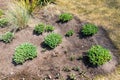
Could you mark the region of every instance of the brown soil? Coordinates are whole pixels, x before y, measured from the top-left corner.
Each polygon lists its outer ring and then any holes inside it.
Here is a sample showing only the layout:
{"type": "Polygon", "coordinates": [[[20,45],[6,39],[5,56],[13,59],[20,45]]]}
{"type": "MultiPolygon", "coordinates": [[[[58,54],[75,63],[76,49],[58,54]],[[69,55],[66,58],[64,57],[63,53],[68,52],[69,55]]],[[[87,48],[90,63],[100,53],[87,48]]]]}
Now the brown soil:
{"type": "Polygon", "coordinates": [[[40,36],[33,35],[33,26],[29,26],[29,27],[16,33],[15,35],[15,39],[10,43],[9,44],[5,44],[2,42],[0,42],[0,57],[1,55],[0,62],[0,79],[5,80],[43,80],[46,78],[52,78],[46,80],[60,80],[67,79],[67,76],[71,73],[72,73],[76,74],[77,80],[85,80],[92,79],[95,75],[108,73],[109,72],[113,71],[118,63],[117,62],[117,58],[114,54],[118,51],[117,50],[107,35],[107,32],[101,27],[99,28],[99,32],[95,35],[91,37],[89,37],[83,38],[80,34],[79,32],[81,28],[86,22],[84,22],[80,21],[77,17],[74,17],[74,19],[66,23],[62,23],[58,22],[58,15],[53,15],[52,17],[48,18],[49,15],[45,15],[44,12],[41,11],[38,18],[40,21],[55,26],[55,31],[53,32],[61,34],[63,36],[63,40],[61,44],[53,50],[47,50],[44,52],[43,53],[44,46],[43,44],[44,38],[48,33],[43,33],[43,35],[38,35],[40,36]],[[98,67],[93,67],[89,65],[88,66],[86,55],[87,50],[93,45],[97,45],[97,44],[101,45],[111,51],[111,55],[113,56],[111,61],[108,62],[102,66],[98,67]],[[37,46],[38,51],[38,55],[35,59],[27,61],[22,65],[14,65],[14,63],[12,63],[12,58],[16,47],[25,42],[29,42],[37,46]],[[71,29],[75,30],[75,34],[69,38],[64,36],[65,34],[69,29],[71,29]],[[73,66],[74,68],[75,66],[79,66],[80,68],[80,72],[79,72],[72,70],[73,66]],[[66,67],[71,68],[69,69],[72,71],[68,72],[63,71],[63,68],[66,67]],[[75,59],[76,60],[70,61],[70,57],[74,55],[75,59]],[[78,60],[79,55],[80,56],[83,56],[83,60],[78,60]],[[59,79],[56,78],[60,77],[59,78],[59,79]]]}
{"type": "Polygon", "coordinates": [[[8,9],[8,5],[7,7],[8,3],[12,0],[5,0],[7,1],[4,0],[0,0],[0,9],[4,10],[8,9]]]}

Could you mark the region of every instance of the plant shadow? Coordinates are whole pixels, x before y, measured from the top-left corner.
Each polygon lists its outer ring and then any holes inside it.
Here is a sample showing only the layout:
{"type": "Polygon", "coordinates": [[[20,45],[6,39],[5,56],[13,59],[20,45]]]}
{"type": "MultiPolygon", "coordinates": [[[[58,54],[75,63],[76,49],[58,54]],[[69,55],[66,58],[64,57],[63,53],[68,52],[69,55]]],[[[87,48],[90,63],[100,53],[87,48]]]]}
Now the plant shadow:
{"type": "Polygon", "coordinates": [[[30,61],[34,59],[32,59],[31,58],[26,60],[22,63],[18,63],[18,65],[12,58],[12,62],[11,62],[14,66],[23,65],[24,62],[25,64],[26,61],[30,61]]]}
{"type": "Polygon", "coordinates": [[[43,42],[39,45],[42,47],[42,48],[50,51],[50,50],[54,50],[51,48],[43,42]]]}
{"type": "Polygon", "coordinates": [[[99,67],[91,64],[87,55],[87,52],[83,52],[84,55],[83,56],[82,61],[87,68],[96,68],[99,67]]]}
{"type": "Polygon", "coordinates": [[[68,22],[68,21],[57,20],[56,23],[60,24],[58,23],[63,24],[64,24],[68,22]]]}
{"type": "Polygon", "coordinates": [[[12,62],[11,62],[14,66],[23,65],[21,64],[17,64],[12,58],[12,62]]]}
{"type": "Polygon", "coordinates": [[[92,35],[86,36],[82,33],[82,29],[80,29],[80,31],[78,33],[77,37],[79,37],[79,39],[85,39],[91,37],[92,37],[92,35]]]}
{"type": "Polygon", "coordinates": [[[40,36],[38,35],[42,35],[43,34],[39,34],[34,31],[36,30],[33,30],[33,35],[40,36]]]}

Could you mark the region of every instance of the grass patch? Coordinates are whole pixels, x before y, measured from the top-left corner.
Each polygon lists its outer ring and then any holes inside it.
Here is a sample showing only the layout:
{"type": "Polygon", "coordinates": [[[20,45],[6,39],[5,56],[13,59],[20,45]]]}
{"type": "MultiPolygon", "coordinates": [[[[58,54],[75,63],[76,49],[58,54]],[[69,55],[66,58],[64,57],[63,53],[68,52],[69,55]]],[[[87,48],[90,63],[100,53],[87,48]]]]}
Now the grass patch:
{"type": "Polygon", "coordinates": [[[20,4],[22,3],[20,3],[16,1],[17,2],[11,2],[9,5],[7,13],[6,11],[6,16],[11,24],[12,24],[12,28],[16,30],[18,29],[22,29],[27,27],[27,24],[29,20],[30,16],[26,8],[22,5],[20,4]]]}

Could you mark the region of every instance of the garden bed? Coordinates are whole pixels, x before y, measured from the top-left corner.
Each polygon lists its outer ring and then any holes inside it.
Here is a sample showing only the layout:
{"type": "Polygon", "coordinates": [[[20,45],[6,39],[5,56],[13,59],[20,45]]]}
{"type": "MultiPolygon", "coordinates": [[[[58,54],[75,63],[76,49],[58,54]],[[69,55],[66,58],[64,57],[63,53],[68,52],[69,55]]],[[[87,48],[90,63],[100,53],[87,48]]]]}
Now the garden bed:
{"type": "Polygon", "coordinates": [[[48,49],[43,45],[44,37],[50,33],[42,33],[44,34],[38,36],[33,34],[34,26],[30,26],[27,28],[17,32],[15,35],[15,39],[10,43],[6,44],[2,42],[0,42],[0,57],[1,55],[0,62],[0,79],[6,80],[7,79],[11,80],[14,79],[16,80],[21,79],[33,80],[34,79],[39,80],[41,79],[42,80],[46,78],[46,77],[51,79],[49,80],[57,80],[67,79],[67,76],[72,73],[76,75],[77,80],[92,79],[96,75],[110,73],[108,72],[114,71],[118,63],[117,62],[117,58],[115,55],[117,52],[117,50],[109,38],[106,31],[100,26],[99,25],[99,29],[98,33],[93,36],[87,37],[83,37],[80,33],[80,31],[83,25],[87,23],[88,22],[84,22],[80,21],[75,15],[74,19],[73,19],[66,23],[62,23],[57,20],[59,20],[58,17],[60,15],[53,14],[50,18],[46,17],[50,14],[44,15],[44,11],[42,11],[37,15],[39,16],[38,18],[42,23],[53,25],[55,28],[54,32],[57,33],[61,34],[63,38],[62,41],[62,42],[59,46],[54,49],[48,49]],[[92,45],[100,45],[110,50],[111,51],[112,59],[113,60],[111,60],[105,64],[99,67],[94,67],[90,66],[87,62],[86,54],[87,50],[89,50],[92,45]],[[37,46],[38,54],[37,58],[34,58],[36,59],[26,61],[23,65],[14,65],[14,64],[12,60],[15,48],[19,45],[25,42],[29,42],[37,46]],[[66,32],[71,29],[75,31],[75,34],[70,37],[65,37],[66,32]],[[76,67],[79,67],[80,70],[78,72],[72,69],[76,67]]]}

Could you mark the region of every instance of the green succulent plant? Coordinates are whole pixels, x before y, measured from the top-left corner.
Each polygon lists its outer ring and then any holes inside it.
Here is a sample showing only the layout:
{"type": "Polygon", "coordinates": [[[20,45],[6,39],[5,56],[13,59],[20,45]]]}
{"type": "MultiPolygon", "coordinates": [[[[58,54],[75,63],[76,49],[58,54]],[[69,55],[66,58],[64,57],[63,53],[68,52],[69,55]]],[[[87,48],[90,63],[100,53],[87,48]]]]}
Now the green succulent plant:
{"type": "Polygon", "coordinates": [[[1,38],[3,38],[1,40],[6,43],[10,43],[14,37],[14,34],[11,32],[5,32],[7,33],[3,34],[1,38]]]}
{"type": "Polygon", "coordinates": [[[98,27],[96,25],[88,23],[88,24],[83,25],[82,31],[81,31],[84,36],[90,36],[96,34],[98,31],[98,27]]]}
{"type": "Polygon", "coordinates": [[[90,63],[95,66],[98,66],[102,65],[112,59],[112,56],[110,55],[110,51],[106,49],[99,45],[95,45],[97,46],[92,46],[87,53],[90,63]]]}
{"type": "Polygon", "coordinates": [[[73,35],[74,34],[74,30],[69,30],[66,34],[67,37],[69,37],[73,35]]]}
{"type": "Polygon", "coordinates": [[[35,46],[30,43],[24,43],[20,45],[15,49],[14,57],[13,55],[13,61],[17,64],[23,64],[26,60],[35,58],[36,56],[37,58],[37,50],[35,46]]]}
{"type": "Polygon", "coordinates": [[[55,33],[51,33],[45,37],[44,42],[44,43],[50,47],[50,48],[54,48],[58,46],[58,43],[59,45],[62,41],[62,36],[59,34],[55,33]]]}
{"type": "Polygon", "coordinates": [[[0,27],[3,27],[1,28],[5,27],[8,23],[8,22],[7,18],[0,18],[0,27]]]}
{"type": "Polygon", "coordinates": [[[43,24],[40,24],[36,25],[34,29],[35,33],[39,35],[40,34],[42,34],[45,30],[45,25],[43,24]]]}
{"type": "Polygon", "coordinates": [[[49,25],[47,25],[45,29],[47,32],[52,32],[55,28],[53,26],[49,25]]]}
{"type": "Polygon", "coordinates": [[[60,21],[65,22],[69,21],[73,19],[73,16],[69,13],[64,13],[60,15],[59,18],[60,21]]]}

